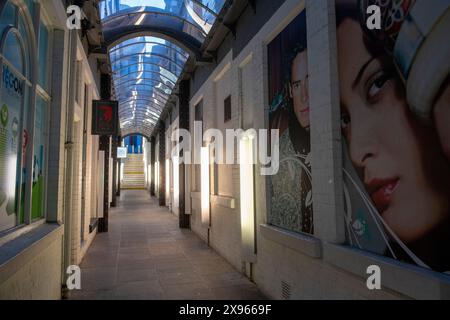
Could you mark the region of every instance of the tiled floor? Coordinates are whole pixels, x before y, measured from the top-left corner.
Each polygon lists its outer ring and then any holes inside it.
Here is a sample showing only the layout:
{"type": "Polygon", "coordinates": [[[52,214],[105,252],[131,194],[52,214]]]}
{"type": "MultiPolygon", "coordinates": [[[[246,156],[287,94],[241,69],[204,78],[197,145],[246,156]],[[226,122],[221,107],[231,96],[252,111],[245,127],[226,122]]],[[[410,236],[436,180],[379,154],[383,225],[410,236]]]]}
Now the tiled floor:
{"type": "Polygon", "coordinates": [[[70,299],[225,299],[265,299],[256,286],[243,276],[191,231],[178,228],[178,219],[165,208],[161,208],[145,191],[122,191],[118,207],[111,209],[109,223],[109,232],[97,235],[81,264],[82,290],[70,292],[70,299]]]}

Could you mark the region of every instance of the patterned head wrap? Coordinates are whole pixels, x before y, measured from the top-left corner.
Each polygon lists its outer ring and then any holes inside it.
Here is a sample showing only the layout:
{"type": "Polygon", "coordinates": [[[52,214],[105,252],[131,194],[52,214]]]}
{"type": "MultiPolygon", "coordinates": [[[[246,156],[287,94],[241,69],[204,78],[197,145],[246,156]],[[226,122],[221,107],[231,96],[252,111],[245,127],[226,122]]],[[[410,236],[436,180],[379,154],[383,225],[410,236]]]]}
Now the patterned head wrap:
{"type": "Polygon", "coordinates": [[[402,25],[411,9],[414,4],[415,0],[358,0],[358,5],[360,12],[361,21],[360,22],[363,29],[369,37],[376,41],[384,43],[385,48],[388,52],[392,52],[397,37],[402,25]],[[381,11],[381,30],[373,29],[375,30],[369,30],[366,23],[368,19],[372,14],[367,14],[367,8],[372,5],[376,5],[380,7],[381,11]]]}

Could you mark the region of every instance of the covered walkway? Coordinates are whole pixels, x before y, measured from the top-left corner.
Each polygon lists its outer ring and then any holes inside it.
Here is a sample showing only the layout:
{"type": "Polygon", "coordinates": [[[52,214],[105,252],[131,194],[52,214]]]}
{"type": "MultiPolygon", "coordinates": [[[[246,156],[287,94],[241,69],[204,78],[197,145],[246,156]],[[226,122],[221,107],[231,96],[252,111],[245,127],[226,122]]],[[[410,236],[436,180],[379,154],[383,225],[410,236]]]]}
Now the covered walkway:
{"type": "MultiPolygon", "coordinates": [[[[178,300],[181,307],[190,299],[223,300],[262,300],[261,306],[273,304],[264,300],[331,299],[450,299],[450,124],[450,0],[0,0],[0,300],[106,300],[139,299],[158,301],[144,304],[151,315],[167,305],[159,300],[178,300]]],[[[252,302],[229,310],[230,314],[255,314],[252,302]]],[[[105,317],[105,308],[96,308],[105,317]]]]}
{"type": "Polygon", "coordinates": [[[157,200],[150,197],[147,192],[139,190],[122,191],[117,208],[113,208],[110,213],[109,232],[98,234],[81,263],[82,290],[70,293],[70,299],[235,299],[260,299],[264,298],[255,285],[236,270],[190,230],[178,229],[178,219],[165,208],[159,207],[157,200]]]}

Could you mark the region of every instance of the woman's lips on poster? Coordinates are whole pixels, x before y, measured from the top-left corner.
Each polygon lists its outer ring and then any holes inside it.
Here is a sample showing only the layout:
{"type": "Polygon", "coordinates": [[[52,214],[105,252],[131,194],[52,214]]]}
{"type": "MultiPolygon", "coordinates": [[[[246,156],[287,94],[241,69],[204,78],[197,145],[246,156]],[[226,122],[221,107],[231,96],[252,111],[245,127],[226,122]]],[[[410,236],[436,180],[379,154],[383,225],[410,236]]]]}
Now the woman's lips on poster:
{"type": "Polygon", "coordinates": [[[308,108],[310,107],[300,110],[300,113],[303,114],[308,113],[310,109],[308,108]]]}
{"type": "Polygon", "coordinates": [[[375,206],[379,212],[381,214],[388,209],[392,200],[393,195],[398,186],[399,178],[395,177],[396,178],[380,179],[372,179],[368,184],[369,189],[371,198],[375,206]]]}

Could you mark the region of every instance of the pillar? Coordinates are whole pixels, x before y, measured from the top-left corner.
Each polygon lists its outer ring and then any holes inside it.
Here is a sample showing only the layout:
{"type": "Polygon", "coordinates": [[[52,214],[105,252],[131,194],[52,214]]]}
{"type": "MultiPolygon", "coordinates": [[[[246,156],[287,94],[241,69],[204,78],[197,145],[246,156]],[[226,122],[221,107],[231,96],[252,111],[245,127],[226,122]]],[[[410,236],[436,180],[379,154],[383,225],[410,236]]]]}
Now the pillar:
{"type": "Polygon", "coordinates": [[[65,30],[54,29],[53,34],[52,73],[52,89],[51,112],[49,112],[49,133],[50,139],[48,154],[48,159],[47,204],[47,222],[54,222],[63,221],[63,202],[58,200],[64,198],[64,141],[64,130],[66,127],[66,106],[65,102],[66,96],[64,92],[63,80],[67,72],[64,67],[68,59],[64,53],[65,39],[65,30]]]}
{"type": "MultiPolygon", "coordinates": [[[[103,211],[103,218],[99,218],[98,229],[99,232],[108,232],[109,203],[109,194],[108,190],[109,186],[109,168],[110,146],[110,136],[102,135],[99,140],[99,149],[105,152],[105,158],[104,165],[105,163],[104,174],[104,188],[103,211]]],[[[101,74],[101,84],[100,82],[101,99],[107,100],[111,98],[111,76],[107,74],[101,74]]]]}
{"type": "MultiPolygon", "coordinates": [[[[121,183],[120,179],[121,175],[121,165],[122,159],[117,159],[117,181],[116,196],[120,197],[120,193],[121,183]]],[[[118,136],[117,141],[118,141],[118,145],[121,146],[122,138],[121,136],[118,136]]],[[[117,202],[117,197],[116,200],[117,202]]]]}
{"type": "Polygon", "coordinates": [[[334,1],[322,0],[307,0],[306,3],[308,51],[318,53],[308,55],[309,86],[315,90],[310,90],[310,110],[311,136],[312,172],[314,226],[315,236],[325,241],[335,243],[341,243],[345,241],[344,218],[344,208],[342,150],[339,92],[339,81],[338,77],[336,27],[334,1]]]}
{"type": "Polygon", "coordinates": [[[112,163],[113,166],[112,171],[112,182],[113,180],[112,187],[112,192],[111,207],[116,207],[117,201],[116,189],[117,189],[116,181],[117,177],[117,165],[118,161],[117,156],[117,148],[119,144],[118,139],[120,138],[117,136],[113,136],[111,141],[112,143],[111,151],[112,163]]]}

